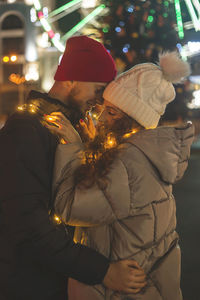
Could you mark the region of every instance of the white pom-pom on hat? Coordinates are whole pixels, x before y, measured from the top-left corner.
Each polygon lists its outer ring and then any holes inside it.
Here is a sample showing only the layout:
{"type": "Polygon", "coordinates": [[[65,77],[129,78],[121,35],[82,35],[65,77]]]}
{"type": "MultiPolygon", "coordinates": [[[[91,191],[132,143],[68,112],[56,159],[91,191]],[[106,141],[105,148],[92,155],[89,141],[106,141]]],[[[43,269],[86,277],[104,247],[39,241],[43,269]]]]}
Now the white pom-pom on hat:
{"type": "Polygon", "coordinates": [[[185,77],[189,76],[191,72],[190,67],[190,65],[186,62],[182,60],[179,56],[178,52],[174,51],[175,52],[166,52],[159,54],[159,65],[163,73],[164,78],[170,82],[175,83],[180,83],[185,77]]]}

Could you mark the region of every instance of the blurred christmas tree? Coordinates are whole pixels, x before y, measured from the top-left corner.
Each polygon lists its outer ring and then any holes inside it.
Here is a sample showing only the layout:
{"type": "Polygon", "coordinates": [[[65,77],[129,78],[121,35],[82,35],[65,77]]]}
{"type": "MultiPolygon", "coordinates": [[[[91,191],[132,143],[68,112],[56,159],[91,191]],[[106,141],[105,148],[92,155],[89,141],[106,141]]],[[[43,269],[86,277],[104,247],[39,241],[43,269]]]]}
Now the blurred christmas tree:
{"type": "MultiPolygon", "coordinates": [[[[176,12],[174,4],[174,1],[164,0],[166,1],[156,0],[152,1],[138,0],[105,0],[100,2],[103,3],[108,7],[108,12],[100,21],[102,25],[100,30],[105,47],[108,49],[115,60],[117,67],[119,73],[127,70],[136,64],[146,62],[158,62],[158,53],[164,51],[172,51],[177,50],[180,45],[181,41],[176,30],[176,12]]],[[[186,119],[188,111],[187,104],[191,99],[191,94],[188,90],[187,84],[177,86],[177,95],[176,99],[169,107],[163,119],[171,120],[186,119]]]]}
{"type": "Polygon", "coordinates": [[[176,16],[173,3],[167,0],[163,1],[158,0],[150,1],[126,0],[128,1],[118,0],[107,1],[107,0],[103,1],[109,9],[108,15],[103,18],[103,25],[102,30],[104,45],[110,50],[112,55],[116,60],[119,71],[123,71],[138,63],[150,61],[153,62],[157,61],[159,52],[163,50],[173,50],[177,49],[176,46],[180,41],[177,33],[175,29],[176,21],[176,16]]]}

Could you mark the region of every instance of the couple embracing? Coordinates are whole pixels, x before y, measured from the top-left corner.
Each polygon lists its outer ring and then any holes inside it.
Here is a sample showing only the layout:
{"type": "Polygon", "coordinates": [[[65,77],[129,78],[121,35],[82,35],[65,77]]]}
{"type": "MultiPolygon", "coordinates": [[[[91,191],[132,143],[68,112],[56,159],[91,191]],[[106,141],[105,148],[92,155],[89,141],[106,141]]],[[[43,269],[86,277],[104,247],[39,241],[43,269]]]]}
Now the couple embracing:
{"type": "Polygon", "coordinates": [[[190,72],[188,64],[182,61],[175,52],[160,55],[158,66],[150,63],[137,65],[115,79],[116,73],[114,62],[104,47],[99,43],[84,36],[69,39],[63,57],[55,75],[55,82],[48,94],[31,91],[23,112],[17,113],[10,117],[0,134],[0,156],[1,162],[0,179],[0,238],[1,242],[0,257],[0,284],[2,300],[28,299],[39,300],[76,300],[121,299],[162,300],[181,300],[180,281],[180,252],[176,230],[176,207],[171,186],[182,177],[187,166],[194,131],[190,124],[181,128],[171,127],[157,127],[161,116],[164,112],[167,104],[175,98],[175,91],[172,83],[177,83],[190,72]],[[91,116],[85,113],[97,104],[101,104],[97,125],[94,126],[91,116]],[[74,239],[71,229],[68,225],[75,226],[74,239]],[[61,220],[59,225],[54,223],[55,214],[57,219],[61,220]]]}

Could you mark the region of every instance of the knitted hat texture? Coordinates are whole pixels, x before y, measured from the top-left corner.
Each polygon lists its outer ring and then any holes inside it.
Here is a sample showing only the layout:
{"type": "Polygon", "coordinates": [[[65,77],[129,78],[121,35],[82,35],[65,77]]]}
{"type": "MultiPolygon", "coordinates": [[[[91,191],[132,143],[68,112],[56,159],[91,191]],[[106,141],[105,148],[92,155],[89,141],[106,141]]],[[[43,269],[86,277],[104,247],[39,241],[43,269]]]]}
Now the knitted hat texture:
{"type": "Polygon", "coordinates": [[[103,45],[97,41],[87,37],[88,36],[77,36],[71,38],[67,40],[66,48],[56,72],[54,78],[57,81],[73,81],[96,82],[108,82],[112,81],[115,77],[117,73],[114,60],[103,45]]]}
{"type": "Polygon", "coordinates": [[[190,74],[190,67],[188,63],[180,59],[177,52],[167,52],[159,55],[159,61],[158,65],[151,63],[138,64],[126,72],[125,72],[120,75],[106,87],[103,95],[104,99],[110,102],[130,116],[140,124],[146,128],[156,128],[161,116],[164,114],[167,104],[174,100],[175,96],[175,90],[172,83],[177,83],[182,81],[182,79],[190,74]]]}

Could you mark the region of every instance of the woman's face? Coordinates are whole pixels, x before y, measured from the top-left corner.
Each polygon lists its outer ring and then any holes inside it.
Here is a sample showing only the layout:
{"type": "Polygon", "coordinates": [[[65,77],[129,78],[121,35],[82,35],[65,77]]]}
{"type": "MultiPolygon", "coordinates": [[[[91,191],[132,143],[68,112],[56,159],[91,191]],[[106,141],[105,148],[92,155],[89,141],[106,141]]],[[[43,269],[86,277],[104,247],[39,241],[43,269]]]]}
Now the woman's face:
{"type": "Polygon", "coordinates": [[[99,118],[98,119],[98,125],[103,125],[107,128],[112,128],[116,121],[121,119],[124,117],[124,113],[119,109],[111,103],[105,99],[104,104],[102,108],[102,111],[99,118]]]}

